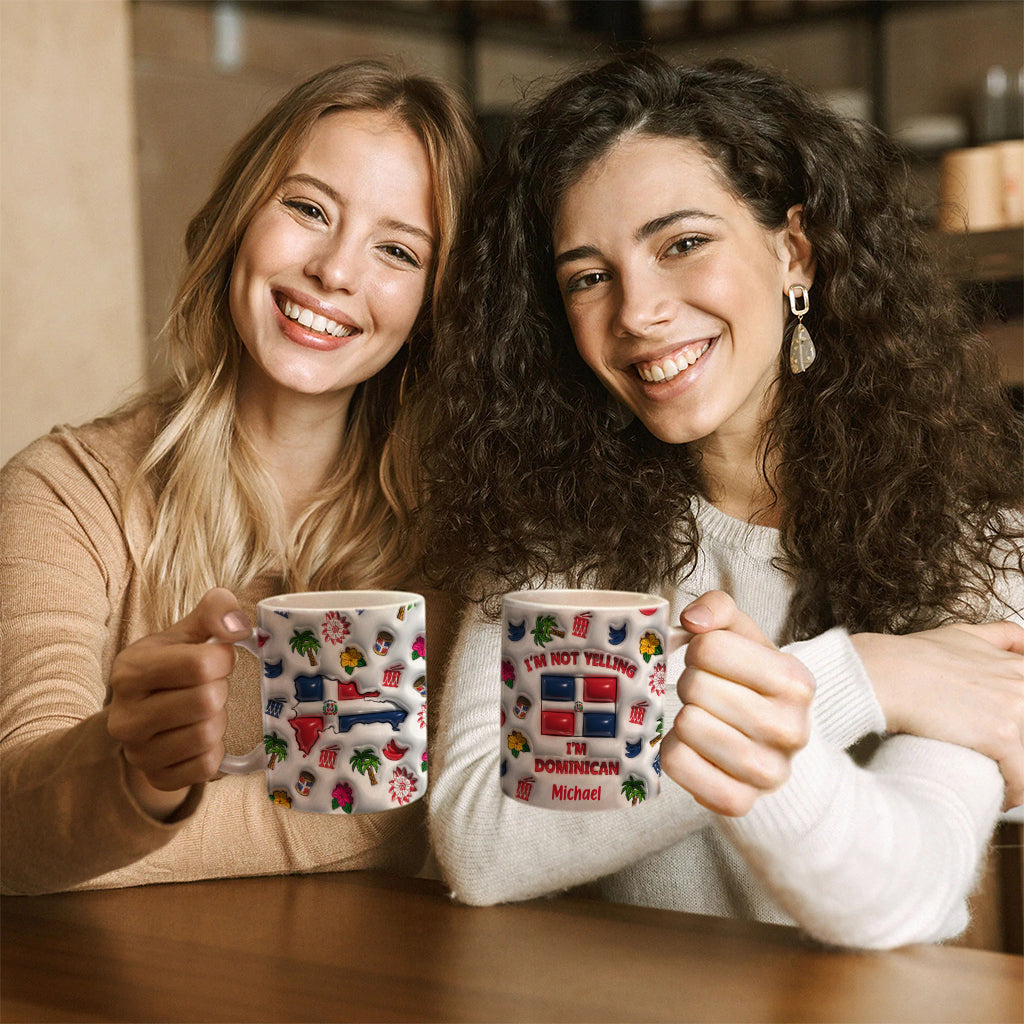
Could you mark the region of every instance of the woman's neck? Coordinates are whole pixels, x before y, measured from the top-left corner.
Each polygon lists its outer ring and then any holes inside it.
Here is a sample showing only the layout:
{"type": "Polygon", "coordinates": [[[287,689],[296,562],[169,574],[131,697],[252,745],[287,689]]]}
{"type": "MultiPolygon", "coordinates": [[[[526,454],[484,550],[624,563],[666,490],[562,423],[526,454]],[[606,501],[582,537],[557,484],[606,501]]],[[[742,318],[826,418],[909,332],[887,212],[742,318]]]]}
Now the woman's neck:
{"type": "Polygon", "coordinates": [[[768,482],[775,478],[775,461],[769,457],[766,461],[760,438],[736,435],[725,437],[714,435],[697,443],[701,456],[701,470],[708,500],[726,515],[762,526],[779,527],[781,512],[779,501],[768,482]]]}
{"type": "Polygon", "coordinates": [[[288,525],[293,524],[316,497],[336,465],[345,434],[350,394],[323,396],[269,395],[250,389],[243,389],[239,398],[239,418],[266,471],[277,484],[288,525]]]}

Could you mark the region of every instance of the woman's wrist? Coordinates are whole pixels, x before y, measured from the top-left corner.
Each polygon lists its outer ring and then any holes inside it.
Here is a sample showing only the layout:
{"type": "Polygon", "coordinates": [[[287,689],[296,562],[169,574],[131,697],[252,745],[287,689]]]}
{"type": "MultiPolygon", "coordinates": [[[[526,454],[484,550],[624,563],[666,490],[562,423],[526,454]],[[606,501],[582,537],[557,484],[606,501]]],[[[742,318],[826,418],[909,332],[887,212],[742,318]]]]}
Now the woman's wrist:
{"type": "Polygon", "coordinates": [[[906,699],[905,686],[900,684],[907,679],[896,668],[891,648],[892,636],[878,633],[859,633],[850,635],[850,642],[863,665],[885,719],[886,729],[889,733],[904,732],[906,720],[901,703],[906,699]]]}
{"type": "Polygon", "coordinates": [[[125,776],[129,790],[136,801],[146,814],[158,821],[168,822],[184,804],[190,791],[190,787],[171,791],[160,790],[153,786],[141,770],[125,762],[126,766],[125,776]]]}

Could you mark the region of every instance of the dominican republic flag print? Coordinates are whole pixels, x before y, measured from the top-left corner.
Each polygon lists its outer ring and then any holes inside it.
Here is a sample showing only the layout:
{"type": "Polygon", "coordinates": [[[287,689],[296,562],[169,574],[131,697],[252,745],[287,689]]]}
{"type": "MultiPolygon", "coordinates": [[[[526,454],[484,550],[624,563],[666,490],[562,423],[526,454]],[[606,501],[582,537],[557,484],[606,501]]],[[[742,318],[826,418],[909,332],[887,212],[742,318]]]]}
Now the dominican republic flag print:
{"type": "Polygon", "coordinates": [[[541,674],[541,735],[598,738],[613,738],[616,734],[616,709],[618,681],[615,676],[578,676],[558,674],[541,674]]]}

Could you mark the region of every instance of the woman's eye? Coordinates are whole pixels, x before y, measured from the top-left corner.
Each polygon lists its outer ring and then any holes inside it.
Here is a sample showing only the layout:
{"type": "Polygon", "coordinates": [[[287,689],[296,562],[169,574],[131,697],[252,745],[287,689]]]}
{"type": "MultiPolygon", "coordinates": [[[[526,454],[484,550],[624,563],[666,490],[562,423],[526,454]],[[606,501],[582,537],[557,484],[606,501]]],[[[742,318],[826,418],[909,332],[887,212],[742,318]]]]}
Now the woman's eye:
{"type": "Polygon", "coordinates": [[[592,271],[585,272],[569,280],[566,285],[566,292],[571,294],[588,290],[603,282],[608,277],[605,272],[592,271]]]}
{"type": "Polygon", "coordinates": [[[324,221],[326,220],[324,213],[319,207],[312,203],[296,199],[284,200],[284,205],[294,210],[303,216],[311,220],[324,221]]]}
{"type": "Polygon", "coordinates": [[[422,263],[408,250],[401,246],[393,244],[381,245],[381,250],[391,257],[416,268],[420,268],[422,263]]]}
{"type": "Polygon", "coordinates": [[[666,255],[686,254],[692,252],[705,243],[708,239],[698,236],[688,236],[675,241],[668,246],[665,251],[666,255]]]}

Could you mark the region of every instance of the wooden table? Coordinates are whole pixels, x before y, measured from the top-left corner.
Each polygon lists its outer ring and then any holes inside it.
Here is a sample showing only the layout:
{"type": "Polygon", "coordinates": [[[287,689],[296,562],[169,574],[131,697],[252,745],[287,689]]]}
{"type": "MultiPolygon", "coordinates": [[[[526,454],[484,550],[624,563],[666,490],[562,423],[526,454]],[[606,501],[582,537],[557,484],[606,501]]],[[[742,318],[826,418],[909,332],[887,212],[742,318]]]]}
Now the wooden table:
{"type": "Polygon", "coordinates": [[[792,929],[565,898],[491,908],[453,905],[440,883],[362,873],[217,881],[1,900],[0,1008],[3,1021],[712,1021],[1022,1021],[1022,957],[963,949],[920,946],[883,954],[826,951],[807,943],[792,929]]]}

